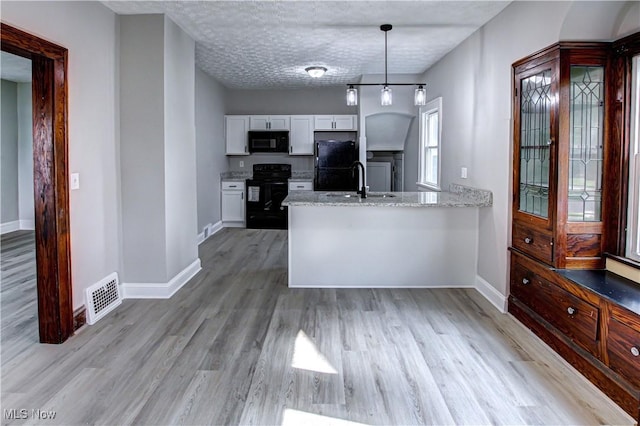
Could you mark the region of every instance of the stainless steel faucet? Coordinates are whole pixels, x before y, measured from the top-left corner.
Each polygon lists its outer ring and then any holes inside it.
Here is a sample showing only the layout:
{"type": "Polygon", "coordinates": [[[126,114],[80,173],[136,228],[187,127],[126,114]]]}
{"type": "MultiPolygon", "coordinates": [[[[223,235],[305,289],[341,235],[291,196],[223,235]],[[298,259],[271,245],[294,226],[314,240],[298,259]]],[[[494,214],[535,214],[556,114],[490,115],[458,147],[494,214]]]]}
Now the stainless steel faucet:
{"type": "Polygon", "coordinates": [[[352,166],[352,171],[355,169],[359,167],[361,169],[362,173],[362,185],[361,189],[357,192],[361,197],[363,199],[367,198],[366,192],[365,179],[365,168],[363,164],[359,161],[355,161],[352,166]]]}

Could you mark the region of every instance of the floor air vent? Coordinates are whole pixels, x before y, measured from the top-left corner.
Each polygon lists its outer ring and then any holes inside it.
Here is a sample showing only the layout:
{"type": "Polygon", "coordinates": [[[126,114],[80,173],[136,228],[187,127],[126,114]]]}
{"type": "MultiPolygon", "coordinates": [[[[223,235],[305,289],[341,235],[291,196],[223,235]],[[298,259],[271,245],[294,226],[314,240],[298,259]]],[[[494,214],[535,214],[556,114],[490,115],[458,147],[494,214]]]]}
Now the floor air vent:
{"type": "Polygon", "coordinates": [[[87,320],[88,324],[93,324],[117,307],[122,302],[122,298],[119,285],[117,273],[113,273],[101,281],[86,289],[86,297],[88,304],[88,316],[87,320]]]}

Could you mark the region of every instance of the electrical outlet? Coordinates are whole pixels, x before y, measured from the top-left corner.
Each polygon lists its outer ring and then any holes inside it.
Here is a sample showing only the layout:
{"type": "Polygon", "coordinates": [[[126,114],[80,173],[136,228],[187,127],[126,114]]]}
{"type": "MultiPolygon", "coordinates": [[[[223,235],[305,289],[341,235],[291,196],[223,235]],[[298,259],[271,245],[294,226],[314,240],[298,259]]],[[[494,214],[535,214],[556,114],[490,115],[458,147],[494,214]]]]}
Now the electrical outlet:
{"type": "Polygon", "coordinates": [[[239,161],[239,166],[240,168],[244,168],[244,161],[239,161]]]}
{"type": "Polygon", "coordinates": [[[461,170],[461,178],[466,179],[467,179],[467,169],[466,167],[462,167],[461,170]]]}

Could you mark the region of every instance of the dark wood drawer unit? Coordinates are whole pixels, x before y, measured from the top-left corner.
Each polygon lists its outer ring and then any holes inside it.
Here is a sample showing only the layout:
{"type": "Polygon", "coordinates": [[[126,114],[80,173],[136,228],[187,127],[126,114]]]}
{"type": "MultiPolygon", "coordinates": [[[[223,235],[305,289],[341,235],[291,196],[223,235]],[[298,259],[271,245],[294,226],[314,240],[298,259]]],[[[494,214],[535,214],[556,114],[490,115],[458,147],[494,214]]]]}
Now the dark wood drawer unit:
{"type": "Polygon", "coordinates": [[[545,320],[557,330],[595,356],[599,357],[600,347],[598,342],[599,308],[581,299],[543,278],[531,266],[531,262],[523,257],[512,253],[512,266],[511,295],[528,307],[545,320]]]}
{"type": "Polygon", "coordinates": [[[541,316],[573,341],[594,355],[599,357],[598,332],[599,309],[583,301],[557,286],[544,280],[540,280],[539,291],[537,295],[541,300],[541,305],[537,311],[541,316]]]}
{"type": "Polygon", "coordinates": [[[509,312],[537,335],[638,421],[640,417],[640,314],[638,302],[640,298],[640,285],[605,271],[575,271],[554,269],[515,249],[511,249],[511,264],[509,312]]]}
{"type": "Polygon", "coordinates": [[[609,367],[622,376],[635,387],[640,389],[640,319],[618,308],[612,310],[612,314],[608,323],[607,351],[609,360],[609,367]]]}
{"type": "Polygon", "coordinates": [[[512,238],[512,245],[516,248],[527,254],[548,264],[553,264],[553,240],[551,232],[544,231],[531,227],[525,226],[514,222],[512,238]]]}

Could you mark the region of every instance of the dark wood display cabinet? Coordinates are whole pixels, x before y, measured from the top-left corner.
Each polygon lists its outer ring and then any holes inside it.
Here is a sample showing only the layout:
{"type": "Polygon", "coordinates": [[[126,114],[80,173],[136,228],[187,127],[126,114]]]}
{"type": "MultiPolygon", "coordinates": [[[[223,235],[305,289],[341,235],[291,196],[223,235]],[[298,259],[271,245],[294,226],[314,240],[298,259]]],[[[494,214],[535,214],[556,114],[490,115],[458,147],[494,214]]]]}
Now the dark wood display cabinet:
{"type": "Polygon", "coordinates": [[[640,284],[604,270],[605,248],[612,245],[607,239],[608,215],[615,216],[619,210],[606,200],[615,199],[607,191],[620,191],[615,171],[605,167],[608,158],[613,158],[621,151],[611,134],[614,127],[614,97],[616,81],[612,67],[614,51],[611,43],[567,43],[561,42],[514,63],[514,133],[512,234],[509,312],[530,329],[638,421],[640,415],[640,284]]]}
{"type": "Polygon", "coordinates": [[[603,195],[605,143],[607,136],[606,79],[609,50],[608,43],[560,43],[515,63],[514,67],[514,123],[513,226],[513,246],[549,265],[560,268],[569,267],[602,267],[603,227],[603,195]]]}

